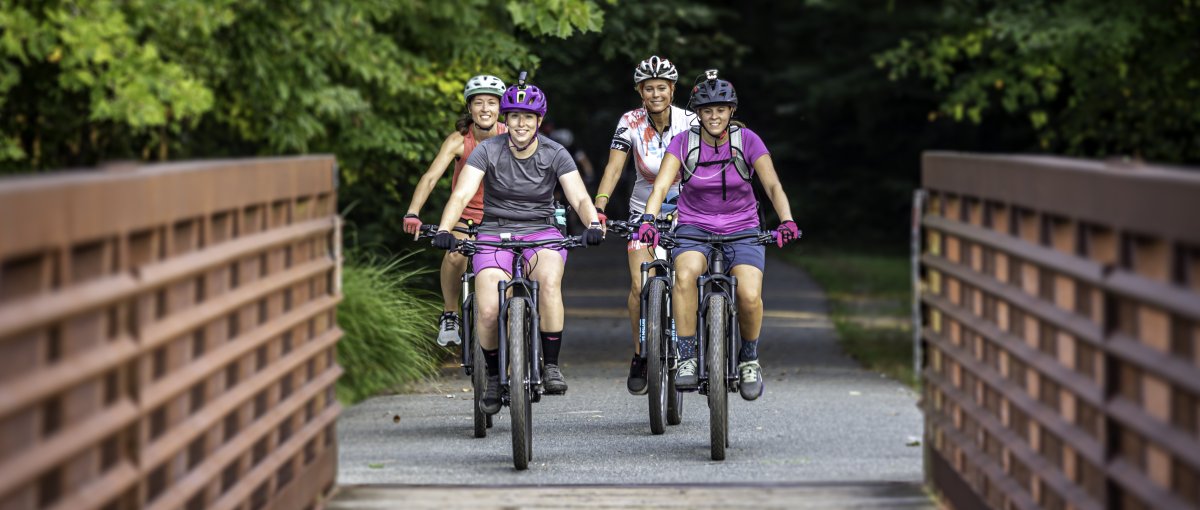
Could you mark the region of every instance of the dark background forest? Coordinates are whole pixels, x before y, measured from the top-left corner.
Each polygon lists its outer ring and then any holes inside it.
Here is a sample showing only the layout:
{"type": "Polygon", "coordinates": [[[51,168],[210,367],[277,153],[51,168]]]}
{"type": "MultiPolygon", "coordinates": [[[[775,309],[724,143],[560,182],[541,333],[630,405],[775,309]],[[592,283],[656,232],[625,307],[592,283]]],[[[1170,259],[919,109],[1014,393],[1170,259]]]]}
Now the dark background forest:
{"type": "MultiPolygon", "coordinates": [[[[1200,5],[1188,0],[1000,1],[936,0],[748,2],[543,0],[450,2],[209,0],[49,1],[0,0],[0,172],[14,174],[96,166],[118,160],[162,161],[332,152],[340,165],[340,201],[351,226],[347,242],[379,252],[403,252],[410,246],[398,228],[412,189],[461,111],[461,84],[473,74],[492,73],[509,80],[525,68],[550,97],[550,122],[571,129],[599,172],[619,114],[639,105],[631,77],[634,64],[652,54],[670,58],[682,71],[674,103],[683,106],[695,75],[714,67],[735,84],[740,98],[738,118],[760,133],[773,155],[808,243],[901,250],[906,242],[912,191],[919,186],[920,154],[930,150],[1056,154],[1093,158],[1118,157],[1181,165],[1200,164],[1200,5]]],[[[421,215],[434,222],[448,190],[448,175],[421,215]]]]}

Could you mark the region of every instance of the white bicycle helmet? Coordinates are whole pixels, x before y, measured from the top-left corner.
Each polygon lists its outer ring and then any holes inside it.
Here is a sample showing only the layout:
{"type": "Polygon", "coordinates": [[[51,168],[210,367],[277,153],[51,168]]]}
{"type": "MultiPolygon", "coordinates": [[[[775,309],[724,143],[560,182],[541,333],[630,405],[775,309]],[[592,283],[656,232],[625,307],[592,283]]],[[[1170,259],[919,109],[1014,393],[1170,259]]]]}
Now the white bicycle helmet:
{"type": "Polygon", "coordinates": [[[668,60],[654,55],[644,60],[635,68],[634,77],[635,85],[649,79],[664,79],[675,83],[678,78],[678,72],[675,66],[668,60]]]}
{"type": "Polygon", "coordinates": [[[497,77],[490,75],[478,75],[468,80],[464,88],[463,97],[465,102],[469,102],[472,96],[482,93],[494,95],[498,97],[502,97],[506,89],[504,82],[497,77]]]}

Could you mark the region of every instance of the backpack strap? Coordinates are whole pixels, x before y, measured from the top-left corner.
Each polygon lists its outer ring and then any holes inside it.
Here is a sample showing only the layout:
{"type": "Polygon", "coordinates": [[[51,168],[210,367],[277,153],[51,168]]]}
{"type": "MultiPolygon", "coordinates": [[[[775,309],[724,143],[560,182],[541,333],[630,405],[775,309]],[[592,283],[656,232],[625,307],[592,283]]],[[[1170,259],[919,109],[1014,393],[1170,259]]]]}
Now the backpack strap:
{"type": "Polygon", "coordinates": [[[681,177],[681,183],[686,183],[693,175],[699,159],[699,152],[701,141],[700,126],[694,126],[689,129],[688,134],[687,142],[685,146],[685,154],[686,156],[682,162],[683,173],[681,177]]]}
{"type": "Polygon", "coordinates": [[[752,176],[750,167],[746,160],[743,147],[743,134],[741,128],[737,126],[729,126],[730,136],[731,156],[736,169],[743,180],[747,182],[751,182],[752,176]]]}

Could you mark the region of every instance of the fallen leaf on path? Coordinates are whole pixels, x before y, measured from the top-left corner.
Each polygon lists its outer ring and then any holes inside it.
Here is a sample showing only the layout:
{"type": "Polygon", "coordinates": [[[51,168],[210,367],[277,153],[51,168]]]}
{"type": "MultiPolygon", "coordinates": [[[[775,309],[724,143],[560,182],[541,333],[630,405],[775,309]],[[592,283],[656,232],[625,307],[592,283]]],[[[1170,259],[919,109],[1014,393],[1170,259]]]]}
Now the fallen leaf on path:
{"type": "Polygon", "coordinates": [[[383,463],[370,463],[366,466],[371,469],[381,469],[385,466],[384,465],[383,463]]]}
{"type": "Polygon", "coordinates": [[[393,423],[396,424],[400,423],[401,419],[400,415],[399,414],[395,414],[393,417],[393,423]]]}
{"type": "Polygon", "coordinates": [[[917,436],[908,436],[906,446],[913,447],[921,445],[921,438],[917,436]]]}
{"type": "Polygon", "coordinates": [[[860,396],[861,394],[861,392],[857,391],[851,391],[848,393],[852,396],[860,396]]]}

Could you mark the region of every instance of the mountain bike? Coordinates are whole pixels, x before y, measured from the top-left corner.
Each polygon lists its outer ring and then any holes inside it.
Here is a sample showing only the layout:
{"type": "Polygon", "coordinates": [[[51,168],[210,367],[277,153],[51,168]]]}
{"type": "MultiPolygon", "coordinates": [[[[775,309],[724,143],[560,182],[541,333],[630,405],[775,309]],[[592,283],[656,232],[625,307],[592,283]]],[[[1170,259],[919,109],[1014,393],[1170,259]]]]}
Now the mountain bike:
{"type": "MultiPolygon", "coordinates": [[[[539,334],[538,282],[527,277],[523,255],[526,250],[548,247],[568,249],[584,246],[581,236],[567,236],[561,239],[551,239],[536,241],[518,241],[510,239],[510,234],[503,233],[499,242],[474,239],[457,240],[453,249],[469,257],[479,252],[483,246],[515,252],[509,281],[501,281],[498,286],[499,298],[498,339],[499,365],[508,369],[500,371],[501,404],[509,407],[512,424],[512,442],[514,466],[520,470],[527,469],[532,456],[532,421],[531,404],[539,402],[543,393],[541,346],[539,334]]],[[[485,373],[480,348],[473,348],[473,373],[485,373]]]]}
{"type": "MultiPolygon", "coordinates": [[[[460,304],[460,324],[458,329],[460,342],[460,367],[464,369],[464,374],[471,377],[473,396],[473,415],[474,435],[477,439],[487,437],[487,429],[493,428],[493,416],[488,415],[481,410],[480,401],[486,387],[486,371],[481,347],[473,336],[475,311],[474,304],[474,275],[471,258],[467,257],[468,266],[461,278],[462,286],[460,304]]],[[[437,233],[437,225],[421,225],[419,233],[419,238],[432,238],[437,233]]],[[[468,221],[467,227],[454,227],[455,231],[466,234],[472,238],[477,235],[478,225],[468,221]]]]}
{"type": "MultiPolygon", "coordinates": [[[[641,264],[641,295],[639,339],[641,353],[646,361],[648,407],[652,434],[659,435],[665,432],[664,424],[677,425],[682,421],[682,394],[675,388],[675,372],[677,361],[677,338],[671,304],[671,291],[674,281],[674,272],[666,250],[661,246],[654,249],[655,259],[641,264]]],[[[639,222],[608,221],[608,229],[623,238],[631,240],[636,239],[639,222]]],[[[668,230],[673,219],[669,216],[657,220],[659,229],[668,230]]]]}
{"type": "Polygon", "coordinates": [[[681,239],[705,243],[713,246],[708,262],[708,270],[697,279],[698,299],[697,313],[698,357],[698,392],[707,396],[710,413],[710,451],[712,460],[724,460],[729,443],[728,424],[728,393],[739,392],[739,377],[737,373],[737,354],[741,342],[736,301],[737,278],[729,273],[724,254],[724,245],[746,240],[763,245],[776,244],[773,235],[767,231],[730,235],[695,235],[666,231],[660,233],[660,245],[667,249],[675,248],[681,239]]]}

